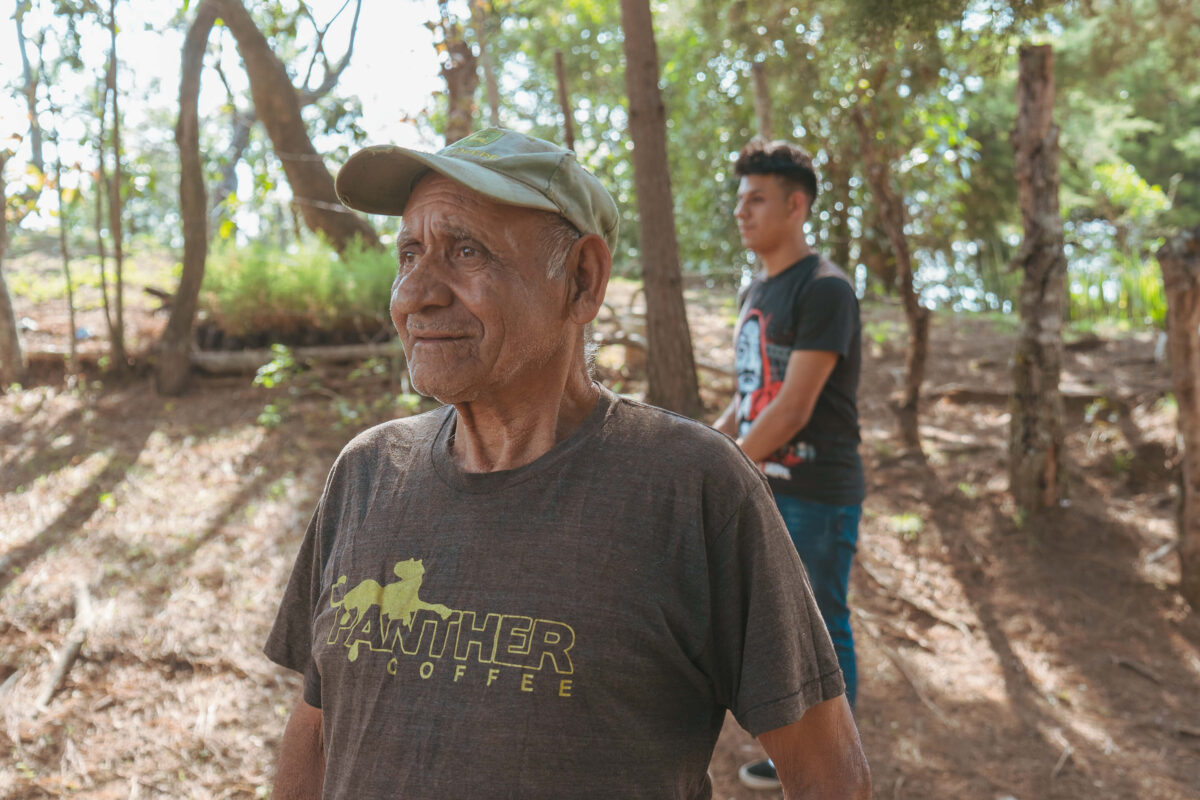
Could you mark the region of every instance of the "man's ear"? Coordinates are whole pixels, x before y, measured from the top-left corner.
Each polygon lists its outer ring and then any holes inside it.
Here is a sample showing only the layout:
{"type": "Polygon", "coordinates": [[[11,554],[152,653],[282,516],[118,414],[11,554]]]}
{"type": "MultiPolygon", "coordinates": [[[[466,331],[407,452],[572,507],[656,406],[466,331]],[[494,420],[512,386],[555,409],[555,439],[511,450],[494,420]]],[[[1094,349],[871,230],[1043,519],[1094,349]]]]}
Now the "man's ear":
{"type": "Polygon", "coordinates": [[[788,208],[789,216],[798,213],[801,222],[807,221],[810,212],[808,195],[803,191],[798,189],[789,193],[788,200],[788,208]]]}
{"type": "Polygon", "coordinates": [[[599,312],[605,295],[611,271],[612,257],[605,240],[596,234],[587,234],[575,242],[573,256],[567,259],[566,277],[568,282],[567,315],[572,322],[583,325],[591,322],[599,312]]]}

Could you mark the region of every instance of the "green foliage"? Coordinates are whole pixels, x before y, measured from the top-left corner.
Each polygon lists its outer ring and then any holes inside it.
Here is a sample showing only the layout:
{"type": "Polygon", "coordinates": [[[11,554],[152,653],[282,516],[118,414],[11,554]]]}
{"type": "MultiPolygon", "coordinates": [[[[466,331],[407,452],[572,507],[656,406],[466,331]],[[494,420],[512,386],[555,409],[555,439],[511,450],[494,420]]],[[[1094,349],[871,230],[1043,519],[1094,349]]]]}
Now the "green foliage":
{"type": "Polygon", "coordinates": [[[354,330],[356,326],[380,325],[385,319],[395,268],[394,257],[386,251],[353,246],[340,255],[319,241],[309,241],[283,250],[261,241],[239,246],[231,240],[218,240],[210,252],[200,301],[207,316],[229,334],[238,335],[259,331],[286,333],[312,328],[327,330],[354,330]]]}

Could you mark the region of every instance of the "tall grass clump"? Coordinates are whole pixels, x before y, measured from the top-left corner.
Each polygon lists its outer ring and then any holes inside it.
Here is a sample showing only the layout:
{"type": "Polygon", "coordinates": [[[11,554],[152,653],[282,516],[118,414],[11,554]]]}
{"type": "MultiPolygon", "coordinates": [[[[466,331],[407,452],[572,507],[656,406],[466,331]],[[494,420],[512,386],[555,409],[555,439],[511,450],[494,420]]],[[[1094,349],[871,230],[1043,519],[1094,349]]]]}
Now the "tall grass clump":
{"type": "Polygon", "coordinates": [[[340,255],[321,240],[309,240],[283,249],[263,241],[239,245],[229,240],[220,240],[209,251],[201,294],[201,307],[208,319],[228,335],[239,336],[268,331],[285,335],[313,329],[331,331],[376,329],[387,322],[390,291],[396,268],[394,255],[382,249],[364,248],[356,243],[340,255]]]}

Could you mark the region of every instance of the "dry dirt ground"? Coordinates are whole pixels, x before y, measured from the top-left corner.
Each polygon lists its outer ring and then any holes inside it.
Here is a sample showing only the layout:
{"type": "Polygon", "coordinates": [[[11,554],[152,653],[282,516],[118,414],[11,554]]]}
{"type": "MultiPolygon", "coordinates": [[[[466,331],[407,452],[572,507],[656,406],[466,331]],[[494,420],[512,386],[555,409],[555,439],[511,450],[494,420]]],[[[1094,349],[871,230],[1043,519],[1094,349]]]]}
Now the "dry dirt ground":
{"type": "MultiPolygon", "coordinates": [[[[1200,795],[1200,618],[1179,599],[1174,523],[1175,471],[1174,407],[1149,334],[1082,339],[1066,355],[1070,502],[1043,519],[1022,519],[1005,491],[1007,360],[1012,344],[1012,325],[981,318],[938,316],[934,325],[922,429],[927,460],[901,451],[888,403],[903,370],[904,328],[897,308],[876,302],[864,308],[863,447],[869,490],[851,596],[860,662],[859,725],[879,798],[1194,798],[1200,795]]],[[[387,399],[403,387],[387,370],[320,369],[268,392],[243,377],[197,379],[187,397],[158,398],[144,373],[121,379],[94,371],[71,383],[43,366],[27,386],[0,396],[0,798],[238,798],[268,795],[274,753],[299,683],[267,662],[259,650],[325,472],[343,442],[368,424],[405,410],[387,399]],[[58,658],[82,637],[78,658],[44,704],[58,658]]],[[[697,351],[705,363],[730,364],[730,304],[725,292],[688,292],[697,351]]],[[[770,798],[737,785],[736,767],[762,751],[730,718],[711,763],[716,798],[770,798]]],[[[26,341],[63,344],[66,327],[54,303],[17,297],[18,313],[38,323],[26,341]]],[[[601,350],[602,378],[625,391],[639,390],[637,351],[601,350]]],[[[714,414],[730,392],[729,379],[705,369],[705,398],[714,414]]],[[[131,311],[141,343],[151,340],[163,317],[131,311]]],[[[630,286],[618,283],[612,292],[613,317],[630,317],[630,286]]],[[[103,331],[93,310],[86,327],[103,331]]]]}

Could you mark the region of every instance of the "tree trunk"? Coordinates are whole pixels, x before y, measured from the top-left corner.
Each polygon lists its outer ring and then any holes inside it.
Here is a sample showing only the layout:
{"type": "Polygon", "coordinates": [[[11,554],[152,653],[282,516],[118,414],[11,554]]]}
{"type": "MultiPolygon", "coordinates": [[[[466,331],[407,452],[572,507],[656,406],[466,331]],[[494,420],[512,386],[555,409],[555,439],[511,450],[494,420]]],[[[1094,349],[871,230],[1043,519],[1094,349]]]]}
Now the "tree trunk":
{"type": "Polygon", "coordinates": [[[879,210],[879,218],[886,233],[895,259],[897,287],[901,297],[909,333],[904,386],[900,400],[896,408],[901,438],[905,446],[921,454],[919,428],[919,404],[927,357],[930,315],[929,310],[921,306],[914,288],[911,255],[904,230],[906,218],[903,200],[893,191],[888,174],[888,167],[875,144],[875,127],[868,122],[861,108],[857,106],[851,110],[851,118],[857,130],[860,148],[868,179],[879,210]]]}
{"type": "MultiPolygon", "coordinates": [[[[751,66],[754,105],[758,129],[758,134],[762,139],[770,140],[774,139],[772,120],[770,96],[764,62],[755,61],[751,66]]],[[[842,262],[839,266],[846,266],[842,262]]]]}
{"type": "Polygon", "coordinates": [[[25,363],[20,343],[13,306],[4,276],[3,265],[8,242],[7,206],[6,182],[3,174],[5,165],[11,153],[5,150],[0,150],[0,393],[5,392],[9,385],[22,381],[25,373],[25,363]]]}
{"type": "Polygon", "coordinates": [[[485,3],[480,0],[475,0],[471,5],[475,37],[479,52],[479,65],[482,71],[487,95],[489,114],[489,126],[494,127],[500,127],[500,97],[495,64],[488,46],[488,36],[489,14],[485,8],[485,3]]]}
{"type": "Polygon", "coordinates": [[[479,82],[477,59],[466,40],[464,28],[443,16],[444,45],[446,49],[446,61],[439,70],[446,83],[448,101],[445,140],[450,143],[466,137],[474,131],[474,96],[479,82]]]}
{"type": "Polygon", "coordinates": [[[367,221],[345,208],[336,197],[333,179],[312,144],[300,110],[300,101],[284,65],[273,52],[240,0],[215,0],[218,14],[234,36],[249,78],[256,115],[263,123],[293,191],[293,199],[309,228],[322,234],[337,251],[344,251],[357,236],[368,247],[380,247],[377,234],[367,221]]]}
{"type": "Polygon", "coordinates": [[[183,269],[180,284],[176,292],[167,326],[160,341],[156,366],[156,389],[163,395],[179,395],[185,390],[190,371],[189,353],[192,343],[192,329],[205,268],[208,241],[207,200],[199,142],[198,99],[204,54],[211,29],[219,13],[219,0],[202,0],[187,34],[182,53],[180,96],[180,113],[175,133],[181,161],[180,206],[184,238],[183,269]]]}
{"type": "Polygon", "coordinates": [[[1010,489],[1018,506],[1028,512],[1055,506],[1065,496],[1063,408],[1059,385],[1063,351],[1062,333],[1066,264],[1059,200],[1058,129],[1053,123],[1055,89],[1053,77],[1053,49],[1048,46],[1023,46],[1020,51],[1017,95],[1018,115],[1012,137],[1015,154],[1015,176],[1025,235],[1013,264],[1024,272],[1019,299],[1020,327],[1014,353],[1010,435],[1010,489]]]}
{"type": "Polygon", "coordinates": [[[640,256],[646,299],[648,402],[695,418],[702,410],[698,392],[698,381],[684,301],[667,157],[665,108],[658,87],[659,73],[649,0],[621,0],[626,65],[625,76],[629,107],[629,130],[634,145],[633,162],[640,226],[640,256]]]}
{"type": "Polygon", "coordinates": [[[68,323],[68,346],[67,375],[75,375],[78,371],[76,336],[76,313],[73,283],[70,265],[70,258],[66,228],[68,223],[62,183],[62,172],[61,155],[55,161],[55,181],[59,214],[59,245],[67,297],[68,323]]]}
{"type": "Polygon", "coordinates": [[[568,89],[563,56],[561,50],[556,50],[554,55],[555,67],[560,105],[563,117],[564,137],[564,144],[566,149],[575,150],[572,110],[568,89]]]}
{"type": "Polygon", "coordinates": [[[843,161],[835,156],[826,164],[825,173],[832,186],[829,207],[832,218],[830,224],[826,249],[834,263],[852,275],[854,271],[850,266],[852,236],[849,222],[850,216],[849,175],[843,161]]]}
{"type": "Polygon", "coordinates": [[[1200,334],[1200,225],[1193,230],[1186,231],[1159,249],[1157,256],[1162,270],[1167,304],[1166,321],[1172,378],[1177,407],[1177,426],[1182,443],[1182,488],[1178,522],[1179,550],[1181,566],[1181,593],[1194,609],[1200,609],[1200,334]]]}
{"type": "Polygon", "coordinates": [[[117,40],[117,29],[115,19],[116,0],[111,0],[108,22],[110,34],[110,47],[108,77],[108,92],[111,98],[112,118],[111,144],[113,155],[113,169],[109,191],[109,227],[113,242],[114,272],[114,290],[113,305],[115,313],[110,339],[113,366],[119,374],[127,371],[129,366],[126,352],[125,337],[123,291],[123,246],[121,189],[122,177],[119,101],[117,76],[118,64],[116,44],[117,40]]]}

